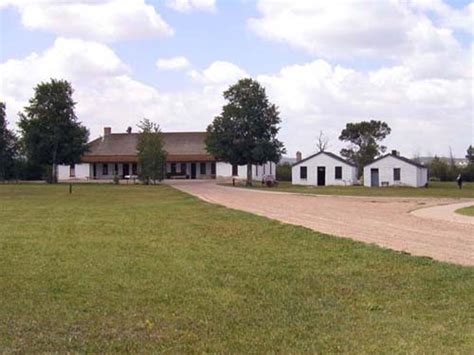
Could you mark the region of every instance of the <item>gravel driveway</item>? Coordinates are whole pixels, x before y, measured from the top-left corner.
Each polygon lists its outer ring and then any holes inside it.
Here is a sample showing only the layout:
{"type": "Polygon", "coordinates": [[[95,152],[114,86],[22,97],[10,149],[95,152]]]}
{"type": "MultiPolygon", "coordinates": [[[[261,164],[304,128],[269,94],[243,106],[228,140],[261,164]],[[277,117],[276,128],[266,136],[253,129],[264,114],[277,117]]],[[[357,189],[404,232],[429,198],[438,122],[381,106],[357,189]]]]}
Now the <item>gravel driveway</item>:
{"type": "Polygon", "coordinates": [[[406,252],[416,255],[432,257],[437,260],[472,266],[474,265],[474,224],[415,216],[409,212],[416,209],[460,202],[456,199],[420,198],[351,197],[312,195],[262,191],[220,186],[213,182],[195,181],[169,181],[167,183],[182,191],[189,193],[209,202],[253,213],[287,223],[303,226],[323,233],[350,238],[392,249],[406,252]]]}

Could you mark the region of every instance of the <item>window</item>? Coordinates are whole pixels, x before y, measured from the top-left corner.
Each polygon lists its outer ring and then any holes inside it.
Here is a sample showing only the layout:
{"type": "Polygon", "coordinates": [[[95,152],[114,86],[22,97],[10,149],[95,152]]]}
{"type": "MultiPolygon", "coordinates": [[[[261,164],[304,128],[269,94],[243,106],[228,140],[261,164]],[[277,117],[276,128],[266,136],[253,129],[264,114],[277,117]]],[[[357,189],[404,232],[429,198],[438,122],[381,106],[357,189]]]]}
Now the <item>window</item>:
{"type": "Polygon", "coordinates": [[[69,176],[71,177],[75,177],[75,166],[73,163],[71,166],[70,164],[69,172],[69,176]]]}
{"type": "Polygon", "coordinates": [[[102,164],[102,175],[108,175],[108,164],[102,164]]]}
{"type": "Polygon", "coordinates": [[[335,169],[335,179],[339,180],[342,179],[342,167],[340,166],[336,166],[335,169]]]}
{"type": "Polygon", "coordinates": [[[205,175],[206,173],[206,163],[200,163],[200,173],[201,175],[205,175]]]}
{"type": "Polygon", "coordinates": [[[187,170],[187,168],[186,163],[181,163],[180,169],[182,174],[186,174],[187,170]]]}
{"type": "Polygon", "coordinates": [[[117,162],[114,166],[114,174],[117,175],[118,175],[118,166],[117,162]]]}
{"type": "Polygon", "coordinates": [[[256,165],[255,168],[255,175],[258,176],[258,165],[256,165]]]}
{"type": "Polygon", "coordinates": [[[212,163],[211,164],[211,174],[214,175],[216,174],[216,163],[214,162],[212,163]]]}
{"type": "Polygon", "coordinates": [[[133,163],[132,166],[132,175],[137,175],[137,163],[133,163]]]}
{"type": "Polygon", "coordinates": [[[176,174],[176,163],[171,163],[171,174],[176,174]]]}
{"type": "Polygon", "coordinates": [[[306,166],[302,166],[301,168],[300,166],[300,179],[307,179],[307,168],[306,166]]]}
{"type": "Polygon", "coordinates": [[[394,168],[393,171],[393,177],[394,181],[400,181],[401,179],[401,169],[399,168],[394,168]]]}
{"type": "Polygon", "coordinates": [[[238,176],[238,166],[237,164],[233,164],[232,167],[232,176],[238,176]]]}

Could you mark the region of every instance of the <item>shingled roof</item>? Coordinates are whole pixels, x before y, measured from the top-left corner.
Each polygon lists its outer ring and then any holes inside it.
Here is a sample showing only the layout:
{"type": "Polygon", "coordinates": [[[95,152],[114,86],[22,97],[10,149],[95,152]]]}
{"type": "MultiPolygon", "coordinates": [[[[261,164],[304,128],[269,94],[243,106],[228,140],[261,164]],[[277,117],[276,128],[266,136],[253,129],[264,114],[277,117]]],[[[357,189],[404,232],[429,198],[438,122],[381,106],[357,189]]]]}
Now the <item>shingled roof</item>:
{"type": "MultiPolygon", "coordinates": [[[[137,162],[137,151],[138,133],[121,133],[119,134],[108,134],[94,140],[89,143],[89,151],[81,158],[85,162],[137,162]]],[[[206,132],[164,132],[162,135],[164,143],[164,148],[168,154],[167,161],[214,161],[214,157],[207,152],[205,144],[206,132]]]]}

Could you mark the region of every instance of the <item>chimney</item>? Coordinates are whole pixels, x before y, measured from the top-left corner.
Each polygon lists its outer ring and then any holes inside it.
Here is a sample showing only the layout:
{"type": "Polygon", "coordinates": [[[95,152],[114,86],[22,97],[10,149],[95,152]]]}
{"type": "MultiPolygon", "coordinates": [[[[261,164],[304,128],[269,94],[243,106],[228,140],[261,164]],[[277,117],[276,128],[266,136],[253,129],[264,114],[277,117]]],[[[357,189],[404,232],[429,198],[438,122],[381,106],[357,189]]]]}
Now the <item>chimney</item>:
{"type": "Polygon", "coordinates": [[[302,159],[302,153],[299,151],[297,151],[296,154],[296,162],[300,162],[302,159]]]}
{"type": "Polygon", "coordinates": [[[400,155],[399,154],[397,150],[392,150],[391,155],[396,156],[400,155]]]}
{"type": "Polygon", "coordinates": [[[104,136],[110,135],[111,133],[111,127],[104,127],[104,136]]]}

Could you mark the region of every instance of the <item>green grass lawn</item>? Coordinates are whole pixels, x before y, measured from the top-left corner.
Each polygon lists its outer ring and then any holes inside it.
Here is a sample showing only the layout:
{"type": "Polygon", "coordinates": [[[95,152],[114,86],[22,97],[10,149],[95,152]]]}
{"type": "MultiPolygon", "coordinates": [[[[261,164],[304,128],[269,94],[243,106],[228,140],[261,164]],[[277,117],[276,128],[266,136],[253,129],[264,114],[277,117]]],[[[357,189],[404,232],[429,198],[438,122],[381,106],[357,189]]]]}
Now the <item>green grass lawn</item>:
{"type": "Polygon", "coordinates": [[[284,224],[253,215],[205,203],[165,186],[76,185],[71,196],[66,185],[0,185],[0,352],[180,352],[299,353],[303,352],[402,353],[474,353],[474,269],[411,256],[348,240],[319,234],[304,228],[284,224]]]}
{"type": "Polygon", "coordinates": [[[463,208],[456,210],[456,214],[457,213],[468,216],[473,216],[474,218],[474,205],[472,206],[471,206],[463,208]]]}
{"type": "MultiPolygon", "coordinates": [[[[361,186],[329,186],[321,187],[297,185],[292,185],[291,182],[280,182],[278,187],[269,188],[260,184],[262,183],[256,182],[252,188],[265,189],[276,191],[330,195],[364,196],[407,197],[438,197],[461,198],[474,198],[474,183],[465,183],[461,191],[455,182],[430,182],[428,188],[396,187],[373,188],[361,186]]],[[[243,188],[243,185],[238,186],[243,188]]]]}

